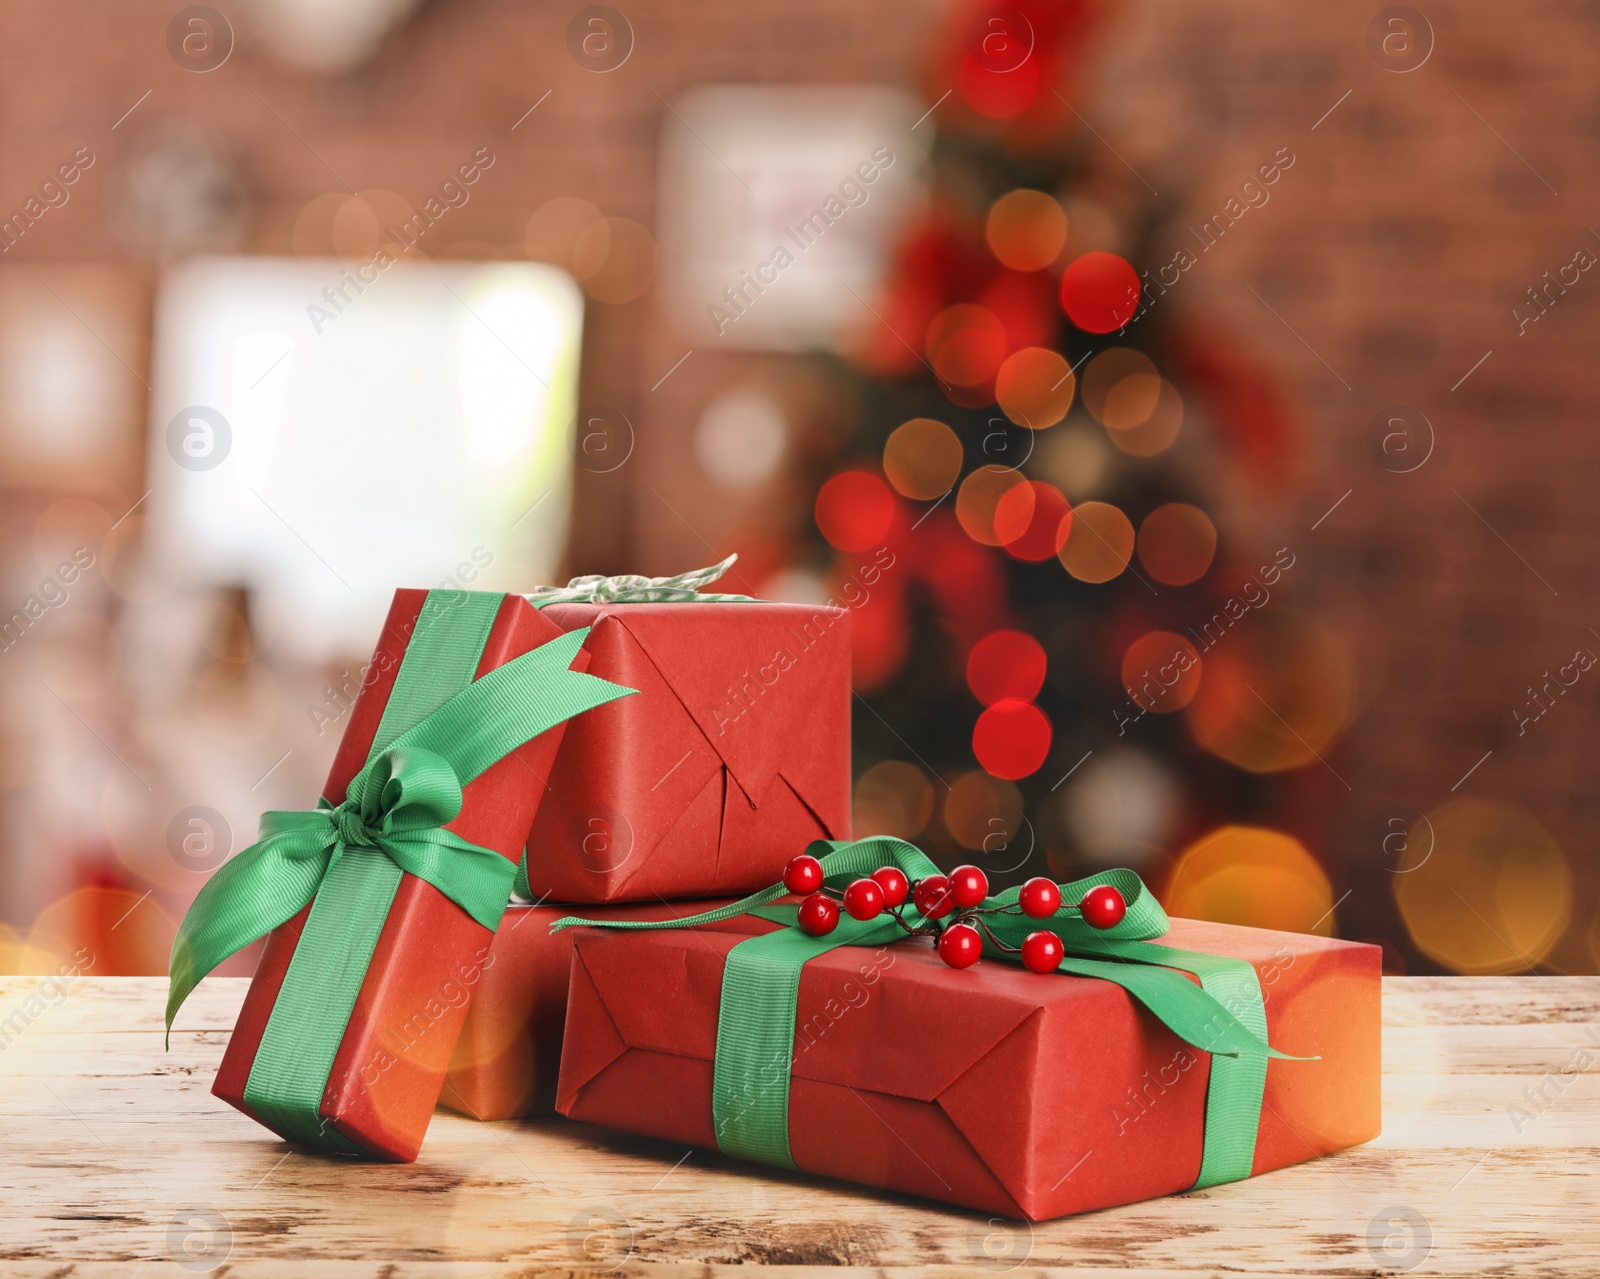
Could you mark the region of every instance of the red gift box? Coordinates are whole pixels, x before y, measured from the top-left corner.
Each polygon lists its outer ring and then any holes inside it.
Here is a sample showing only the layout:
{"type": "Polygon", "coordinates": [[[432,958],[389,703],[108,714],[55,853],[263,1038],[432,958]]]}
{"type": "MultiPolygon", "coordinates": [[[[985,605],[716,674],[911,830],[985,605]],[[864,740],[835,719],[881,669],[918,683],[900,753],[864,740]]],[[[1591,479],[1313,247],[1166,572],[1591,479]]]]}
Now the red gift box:
{"type": "MultiPolygon", "coordinates": [[[[788,1115],[789,1148],[800,1170],[1037,1221],[1177,1192],[1194,1185],[1200,1170],[1209,1054],[1192,1049],[1112,982],[1060,975],[1040,976],[998,961],[953,971],[919,940],[877,948],[839,947],[810,960],[801,970],[788,1115]]],[[[556,1109],[574,1119],[715,1149],[711,1101],[723,967],[732,946],[773,926],[745,916],[722,924],[656,932],[578,930],[556,1109]]],[[[1364,944],[1178,919],[1161,943],[1251,962],[1262,985],[1271,1044],[1284,1053],[1320,1060],[1270,1060],[1252,1170],[1256,1174],[1368,1141],[1380,1131],[1380,950],[1364,944]]]]}
{"type": "MultiPolygon", "coordinates": [[[[491,933],[429,883],[403,872],[330,1072],[319,1111],[326,1123],[368,1155],[399,1161],[414,1160],[439,1095],[491,933]]],[[[515,861],[519,856],[566,726],[563,722],[516,749],[462,787],[462,809],[446,829],[515,861]]],[[[398,589],[322,794],[331,806],[342,802],[348,784],[366,763],[430,592],[398,589]]],[[[270,934],[212,1089],[214,1094],[272,1128],[246,1101],[246,1086],[312,906],[308,906],[270,934]]],[[[563,634],[521,596],[505,595],[495,613],[472,678],[478,678],[563,634]]],[[[581,652],[571,669],[582,670],[581,652]]]]}
{"type": "MultiPolygon", "coordinates": [[[[483,1121],[553,1114],[568,993],[574,931],[550,932],[551,923],[573,912],[566,906],[512,904],[482,961],[474,997],[439,1099],[443,1105],[483,1121]]],[[[660,920],[680,918],[726,904],[722,899],[709,901],[637,904],[585,908],[585,916],[610,920],[660,920]]]]}
{"type": "Polygon", "coordinates": [[[528,841],[528,896],[578,904],[742,894],[776,880],[788,858],[813,839],[848,839],[850,819],[850,650],[848,613],[838,608],[754,602],[548,604],[541,614],[566,631],[589,625],[587,672],[638,690],[638,695],[595,709],[571,725],[528,841]]]}

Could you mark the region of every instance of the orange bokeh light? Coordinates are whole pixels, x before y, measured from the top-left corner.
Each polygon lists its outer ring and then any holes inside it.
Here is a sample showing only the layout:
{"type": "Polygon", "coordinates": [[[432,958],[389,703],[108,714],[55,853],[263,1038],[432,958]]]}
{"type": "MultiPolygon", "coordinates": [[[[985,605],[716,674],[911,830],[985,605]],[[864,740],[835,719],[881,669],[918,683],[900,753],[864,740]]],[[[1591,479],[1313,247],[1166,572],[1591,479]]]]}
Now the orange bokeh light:
{"type": "Polygon", "coordinates": [[[1163,893],[1163,904],[1171,915],[1253,927],[1334,936],[1333,892],[1325,872],[1309,851],[1293,836],[1268,828],[1228,825],[1211,832],[1181,852],[1163,893]]]}
{"type": "Polygon", "coordinates": [[[1203,748],[1240,768],[1261,774],[1283,771],[1321,762],[1332,768],[1323,757],[1347,723],[1353,710],[1353,681],[1345,647],[1321,626],[1295,615],[1257,615],[1237,633],[1225,608],[1195,631],[1206,645],[1206,681],[1186,713],[1191,734],[1203,748]]]}
{"type": "Polygon", "coordinates": [[[960,439],[947,424],[930,418],[914,418],[897,427],[890,435],[884,449],[884,471],[892,486],[905,497],[925,501],[937,499],[949,491],[959,476],[964,456],[960,439]]]}
{"type": "Polygon", "coordinates": [[[1058,556],[1063,566],[1074,579],[1090,583],[1102,583],[1114,579],[1125,570],[1134,552],[1135,534],[1131,523],[1120,509],[1107,503],[1090,501],[1075,506],[1068,537],[1058,556]]]}
{"type": "Polygon", "coordinates": [[[1190,705],[1201,685],[1201,660],[1193,645],[1181,636],[1168,631],[1152,631],[1135,640],[1125,652],[1121,667],[1123,685],[1131,700],[1147,712],[1169,713],[1190,705]]]}
{"type": "Polygon", "coordinates": [[[1203,510],[1185,503],[1168,503],[1149,513],[1141,523],[1137,544],[1140,563],[1155,581],[1174,586],[1188,585],[1205,575],[1211,564],[1216,550],[1217,536],[1215,526],[1203,510]]]}
{"type": "Polygon", "coordinates": [[[1067,238],[1068,220],[1059,203],[1045,192],[1028,189],[1016,189],[1001,197],[991,206],[986,223],[986,240],[997,260],[1011,269],[1027,272],[1042,270],[1055,262],[1060,255],[1067,238]]]}
{"type": "Polygon", "coordinates": [[[1419,817],[1405,833],[1406,848],[1394,867],[1393,890],[1401,915],[1414,942],[1429,957],[1455,972],[1474,974],[1525,973],[1548,955],[1570,925],[1572,907],[1572,875],[1560,848],[1545,828],[1520,805],[1462,796],[1419,817]]]}
{"type": "Polygon", "coordinates": [[[1143,353],[1132,348],[1112,347],[1093,357],[1083,369],[1081,393],[1084,405],[1097,421],[1107,425],[1108,400],[1112,392],[1124,379],[1135,376],[1158,378],[1158,373],[1152,361],[1143,353]]]}
{"type": "Polygon", "coordinates": [[[957,492],[956,516],[964,531],[975,541],[987,546],[1001,546],[1018,539],[1026,533],[1033,516],[1035,500],[1033,489],[1019,472],[1012,468],[989,465],[977,469],[968,475],[957,492]],[[1001,508],[1003,501],[1012,490],[1021,488],[1021,493],[1001,508]]]}
{"type": "Polygon", "coordinates": [[[1010,782],[979,771],[971,771],[957,777],[944,797],[942,809],[943,824],[953,839],[963,848],[989,853],[1003,851],[1021,827],[1024,806],[1021,794],[1010,782]]]}
{"type": "Polygon", "coordinates": [[[852,826],[855,837],[887,836],[911,840],[926,827],[933,811],[934,793],[932,784],[919,767],[906,761],[886,760],[871,767],[857,780],[854,791],[852,826]]]}
{"type": "Polygon", "coordinates": [[[993,379],[1007,355],[1008,343],[1004,327],[999,319],[986,308],[966,303],[946,307],[930,322],[925,348],[929,361],[938,377],[959,387],[978,387],[993,379]]]}
{"type": "Polygon", "coordinates": [[[996,376],[995,397],[1001,409],[1011,421],[1036,430],[1052,426],[1065,416],[1072,403],[1076,381],[1065,358],[1055,351],[1038,347],[1027,347],[1015,352],[1005,359],[996,376]]]}
{"type": "MultiPolygon", "coordinates": [[[[1183,420],[1183,403],[1176,389],[1168,382],[1160,379],[1155,405],[1148,417],[1136,425],[1121,429],[1108,428],[1108,436],[1119,449],[1134,456],[1147,457],[1160,453],[1172,445],[1180,432],[1183,420]]],[[[1107,413],[1112,416],[1119,410],[1118,392],[1128,381],[1144,381],[1142,375],[1135,375],[1113,389],[1107,400],[1107,413]]]]}

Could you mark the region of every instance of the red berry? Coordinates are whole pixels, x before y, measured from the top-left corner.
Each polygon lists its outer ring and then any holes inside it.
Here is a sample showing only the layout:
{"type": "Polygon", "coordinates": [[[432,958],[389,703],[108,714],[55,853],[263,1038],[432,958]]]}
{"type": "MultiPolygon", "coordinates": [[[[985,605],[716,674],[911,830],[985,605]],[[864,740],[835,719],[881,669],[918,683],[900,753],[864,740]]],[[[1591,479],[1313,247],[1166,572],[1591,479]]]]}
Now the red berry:
{"type": "Polygon", "coordinates": [[[1109,929],[1121,921],[1126,913],[1126,902],[1119,890],[1110,885],[1099,885],[1089,890],[1082,899],[1080,907],[1084,920],[1096,929],[1109,929]]]}
{"type": "Polygon", "coordinates": [[[952,895],[956,906],[963,909],[974,907],[980,904],[988,894],[988,883],[984,872],[975,866],[963,865],[952,871],[949,877],[952,895]]]}
{"type": "Polygon", "coordinates": [[[801,854],[788,861],[783,873],[783,884],[790,893],[803,896],[817,891],[823,886],[824,874],[820,862],[816,857],[806,854],[801,854]]]}
{"type": "Polygon", "coordinates": [[[944,929],[938,940],[937,948],[940,958],[951,967],[961,969],[969,967],[977,961],[982,951],[982,939],[977,929],[968,924],[958,923],[944,929]]]}
{"type": "Polygon", "coordinates": [[[915,908],[925,919],[937,919],[949,914],[955,905],[950,889],[950,881],[946,876],[937,874],[920,879],[914,887],[912,895],[915,908]]]}
{"type": "Polygon", "coordinates": [[[860,920],[872,919],[882,913],[885,904],[883,890],[875,880],[870,878],[863,878],[853,881],[845,890],[843,896],[844,909],[854,918],[860,920]]]}
{"type": "Polygon", "coordinates": [[[1044,918],[1053,915],[1060,907],[1062,898],[1058,884],[1046,877],[1040,876],[1029,879],[1021,888],[1018,901],[1023,913],[1033,918],[1044,918]]]}
{"type": "Polygon", "coordinates": [[[1042,974],[1054,972],[1058,967],[1064,955],[1064,945],[1058,936],[1050,931],[1040,930],[1028,935],[1021,948],[1021,956],[1024,966],[1033,972],[1042,974]]]}
{"type": "Polygon", "coordinates": [[[815,893],[807,897],[800,905],[798,915],[798,923],[809,935],[820,936],[830,933],[836,928],[840,914],[838,906],[834,900],[819,893],[815,893]]]}
{"type": "Polygon", "coordinates": [[[871,878],[877,882],[883,893],[885,908],[893,908],[902,905],[906,900],[910,890],[910,885],[907,877],[898,867],[888,866],[880,868],[873,872],[871,878]]]}

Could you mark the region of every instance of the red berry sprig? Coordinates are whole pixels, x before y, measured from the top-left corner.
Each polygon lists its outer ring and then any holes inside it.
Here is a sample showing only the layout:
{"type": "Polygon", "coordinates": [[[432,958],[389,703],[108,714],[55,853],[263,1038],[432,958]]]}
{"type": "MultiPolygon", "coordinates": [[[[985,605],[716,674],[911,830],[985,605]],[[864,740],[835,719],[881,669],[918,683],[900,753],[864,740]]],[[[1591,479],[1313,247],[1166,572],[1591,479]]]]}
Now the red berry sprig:
{"type": "MultiPolygon", "coordinates": [[[[1027,935],[1020,949],[1000,940],[983,920],[987,914],[1019,914],[1045,920],[1063,911],[1061,886],[1044,876],[1030,878],[1019,891],[1016,906],[982,906],[990,891],[986,874],[978,867],[963,864],[947,874],[929,875],[913,883],[896,867],[883,867],[850,883],[843,891],[827,888],[821,861],[807,854],[792,859],[785,868],[783,882],[788,891],[805,897],[798,911],[798,924],[811,936],[824,936],[836,930],[842,911],[857,920],[872,920],[887,912],[908,934],[936,935],[938,956],[957,970],[972,966],[981,955],[986,940],[999,949],[1016,953],[1029,971],[1042,974],[1057,971],[1065,955],[1065,945],[1057,934],[1044,928],[1027,935]],[[907,898],[925,923],[913,925],[903,917],[907,898]]],[[[1092,927],[1102,930],[1114,927],[1126,916],[1127,902],[1117,887],[1101,884],[1088,890],[1073,911],[1092,927]]]]}

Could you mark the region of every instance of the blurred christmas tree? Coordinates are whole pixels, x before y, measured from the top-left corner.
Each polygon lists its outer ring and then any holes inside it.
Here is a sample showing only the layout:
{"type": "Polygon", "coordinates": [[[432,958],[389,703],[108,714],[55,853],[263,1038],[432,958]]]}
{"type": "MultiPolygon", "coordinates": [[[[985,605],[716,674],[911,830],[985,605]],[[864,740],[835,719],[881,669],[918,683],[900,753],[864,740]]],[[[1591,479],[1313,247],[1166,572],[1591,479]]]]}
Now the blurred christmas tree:
{"type": "Polygon", "coordinates": [[[1133,865],[1159,881],[1167,853],[1204,829],[1270,813],[1274,769],[1228,759],[1256,647],[1234,642],[1200,690],[1210,651],[1254,603],[1234,598],[1246,583],[1267,594],[1294,558],[1230,560],[1208,509],[1216,492],[1282,480],[1294,449],[1290,411],[1271,380],[1225,344],[1183,329],[1164,295],[1183,272],[1170,250],[1153,257],[1167,208],[1071,105],[1099,15],[1097,4],[1028,2],[955,11],[928,67],[928,101],[939,101],[929,207],[904,241],[862,349],[841,368],[862,408],[853,439],[817,473],[816,552],[832,557],[836,597],[852,608],[856,642],[857,834],[892,833],[917,840],[946,862],[974,859],[1000,884],[1049,870],[1061,879],[1112,864],[1133,865]]]}

